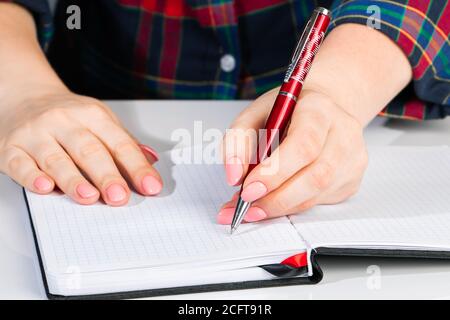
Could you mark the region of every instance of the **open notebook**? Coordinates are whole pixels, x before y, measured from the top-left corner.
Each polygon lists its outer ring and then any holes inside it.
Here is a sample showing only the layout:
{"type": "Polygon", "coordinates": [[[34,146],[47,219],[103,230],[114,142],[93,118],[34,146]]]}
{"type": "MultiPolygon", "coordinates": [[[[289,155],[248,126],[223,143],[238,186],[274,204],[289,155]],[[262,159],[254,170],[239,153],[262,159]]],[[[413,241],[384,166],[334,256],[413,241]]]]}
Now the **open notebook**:
{"type": "Polygon", "coordinates": [[[149,198],[133,195],[129,205],[122,208],[112,208],[100,203],[93,206],[77,205],[63,195],[42,196],[25,192],[47,291],[50,298],[91,297],[130,297],[277,285],[314,283],[320,280],[321,273],[315,258],[317,254],[348,254],[435,257],[447,257],[450,247],[450,149],[445,147],[376,147],[369,150],[370,162],[360,192],[348,201],[335,206],[318,206],[303,214],[262,222],[242,225],[236,234],[229,236],[229,227],[216,224],[216,214],[222,203],[231,197],[234,190],[226,185],[222,165],[173,165],[167,153],[157,166],[166,183],[165,191],[159,197],[149,198]]]}

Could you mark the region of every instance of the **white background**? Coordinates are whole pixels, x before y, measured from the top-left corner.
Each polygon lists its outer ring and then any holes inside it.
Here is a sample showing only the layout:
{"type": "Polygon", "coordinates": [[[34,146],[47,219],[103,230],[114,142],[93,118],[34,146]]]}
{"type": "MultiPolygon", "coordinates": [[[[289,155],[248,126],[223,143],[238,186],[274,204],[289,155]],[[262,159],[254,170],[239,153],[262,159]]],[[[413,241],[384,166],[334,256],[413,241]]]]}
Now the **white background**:
{"type": "MultiPolygon", "coordinates": [[[[170,298],[189,299],[318,299],[341,298],[367,299],[402,298],[450,298],[450,261],[401,259],[321,257],[319,262],[324,272],[324,279],[319,285],[270,288],[173,296],[170,298]]],[[[5,176],[0,176],[0,299],[46,299],[44,291],[25,205],[20,187],[5,176]]],[[[182,128],[192,130],[194,121],[203,120],[203,129],[212,128],[225,129],[240,110],[246,106],[247,102],[231,102],[197,101],[183,102],[136,101],[110,103],[113,109],[128,127],[142,142],[154,146],[159,152],[173,148],[174,142],[169,139],[173,129],[182,128]]],[[[366,140],[371,145],[450,145],[450,119],[429,122],[389,121],[379,118],[366,130],[366,140]]]]}

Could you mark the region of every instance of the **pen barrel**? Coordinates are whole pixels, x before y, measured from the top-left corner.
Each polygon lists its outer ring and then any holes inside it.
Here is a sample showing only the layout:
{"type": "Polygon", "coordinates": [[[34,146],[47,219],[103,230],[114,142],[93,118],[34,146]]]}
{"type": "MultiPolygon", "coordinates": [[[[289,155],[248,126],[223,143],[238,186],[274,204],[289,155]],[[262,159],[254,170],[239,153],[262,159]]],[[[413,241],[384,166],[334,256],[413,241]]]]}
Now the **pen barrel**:
{"type": "Polygon", "coordinates": [[[276,149],[281,141],[285,133],[285,130],[288,126],[292,114],[295,108],[296,102],[295,97],[287,96],[288,95],[278,94],[275,101],[271,112],[266,122],[265,130],[259,132],[259,140],[257,153],[257,159],[253,161],[249,166],[249,172],[259,163],[271,155],[272,150],[276,149]]]}
{"type": "MultiPolygon", "coordinates": [[[[246,175],[248,175],[258,164],[271,155],[272,151],[277,147],[284,137],[286,129],[288,126],[302,89],[304,81],[311,67],[313,61],[322,43],[331,18],[329,11],[323,8],[316,8],[305,29],[295,50],[283,83],[277,96],[271,111],[267,120],[265,130],[259,132],[258,148],[250,164],[246,175]]],[[[251,203],[245,201],[239,196],[236,208],[231,225],[231,233],[238,227],[245,215],[251,203]]],[[[242,193],[243,184],[240,193],[242,193]]]]}
{"type": "Polygon", "coordinates": [[[271,155],[272,151],[276,149],[284,137],[285,131],[289,124],[293,112],[297,103],[295,97],[287,96],[288,95],[278,94],[270,114],[267,120],[265,130],[259,133],[259,140],[257,153],[257,159],[249,165],[249,172],[263,160],[271,155]]]}
{"type": "Polygon", "coordinates": [[[314,11],[313,15],[308,23],[296,49],[281,89],[281,91],[289,92],[297,97],[299,96],[304,82],[311,68],[312,64],[325,37],[326,32],[330,22],[331,17],[327,9],[319,8],[314,11]]]}
{"type": "Polygon", "coordinates": [[[324,39],[326,31],[329,25],[331,18],[329,11],[323,8],[316,8],[302,35],[295,51],[285,79],[278,94],[266,123],[265,131],[260,132],[258,147],[255,157],[249,167],[249,173],[259,163],[271,155],[272,150],[276,149],[284,136],[294,110],[303,87],[304,82],[316,55],[324,39]]]}

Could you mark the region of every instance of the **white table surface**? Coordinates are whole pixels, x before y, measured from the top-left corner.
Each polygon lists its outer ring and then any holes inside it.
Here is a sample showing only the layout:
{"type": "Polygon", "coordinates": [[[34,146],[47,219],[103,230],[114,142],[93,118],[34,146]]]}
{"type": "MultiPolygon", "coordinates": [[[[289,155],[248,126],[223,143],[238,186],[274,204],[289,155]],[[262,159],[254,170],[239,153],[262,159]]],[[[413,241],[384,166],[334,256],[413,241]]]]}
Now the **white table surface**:
{"type": "MultiPolygon", "coordinates": [[[[160,298],[193,299],[322,299],[345,298],[363,299],[418,298],[450,298],[450,261],[432,260],[364,258],[322,257],[319,261],[325,276],[320,284],[309,286],[296,286],[170,296],[160,298]]],[[[5,176],[0,176],[0,299],[46,299],[25,204],[22,195],[21,188],[5,176]]],[[[169,150],[175,143],[169,139],[174,129],[183,128],[193,131],[195,121],[202,121],[203,130],[210,128],[217,128],[224,130],[248,102],[187,101],[122,101],[108,103],[128,127],[142,142],[152,145],[159,151],[169,150]]],[[[450,119],[426,122],[427,123],[386,120],[378,118],[366,130],[366,141],[370,145],[450,145],[450,119]]]]}

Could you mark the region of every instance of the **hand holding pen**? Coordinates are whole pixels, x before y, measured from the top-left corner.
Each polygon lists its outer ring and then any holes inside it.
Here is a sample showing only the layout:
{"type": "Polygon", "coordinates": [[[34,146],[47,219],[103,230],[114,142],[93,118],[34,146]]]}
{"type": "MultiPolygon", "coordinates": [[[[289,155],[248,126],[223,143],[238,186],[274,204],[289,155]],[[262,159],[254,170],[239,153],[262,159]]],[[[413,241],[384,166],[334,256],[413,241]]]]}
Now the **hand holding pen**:
{"type": "MultiPolygon", "coordinates": [[[[364,33],[358,31],[354,33],[356,39],[342,39],[340,30],[334,30],[318,54],[308,78],[304,81],[313,56],[303,60],[302,39],[297,49],[291,65],[281,88],[275,89],[261,96],[235,120],[224,141],[227,178],[230,185],[242,185],[241,190],[221,208],[217,221],[222,224],[231,224],[236,212],[234,230],[239,224],[240,220],[251,222],[302,212],[318,204],[332,204],[341,202],[357,192],[368,162],[368,158],[363,137],[363,126],[372,119],[380,108],[374,105],[364,113],[357,110],[357,104],[347,103],[346,94],[353,88],[349,86],[351,74],[342,73],[342,68],[351,65],[352,61],[336,66],[333,62],[333,55],[341,61],[351,59],[350,53],[343,57],[335,55],[331,46],[338,42],[346,44],[351,52],[354,40],[365,42],[364,33]],[[274,123],[273,119],[279,120],[278,137],[286,136],[276,149],[269,148],[255,164],[248,151],[257,149],[247,133],[257,131],[267,124],[274,123]],[[289,81],[297,81],[293,91],[284,89],[289,81]],[[272,111],[277,109],[277,101],[283,100],[275,118],[272,111]],[[290,122],[286,132],[282,130],[287,124],[290,117],[290,122]],[[280,109],[286,113],[279,118],[280,109]],[[298,66],[303,66],[303,72],[299,70],[298,66]]],[[[317,45],[313,45],[308,49],[314,56],[317,52],[317,45]]],[[[270,147],[270,133],[262,139],[269,141],[266,145],[270,147]]],[[[373,38],[380,36],[374,31],[373,38]]],[[[372,81],[372,74],[366,78],[372,81]]],[[[375,50],[368,45],[368,50],[375,50]]]]}
{"type": "MultiPolygon", "coordinates": [[[[263,135],[259,140],[258,148],[252,162],[249,167],[247,173],[251,172],[255,166],[268,157],[284,135],[303,87],[304,82],[308,74],[317,53],[324,39],[331,17],[329,11],[323,8],[317,8],[308,22],[297,46],[294,53],[283,82],[276,98],[272,109],[266,122],[265,131],[263,135]]],[[[251,205],[254,196],[245,193],[243,188],[240,193],[231,225],[231,234],[238,228],[251,205]]],[[[266,186],[258,185],[263,188],[266,186]]]]}

